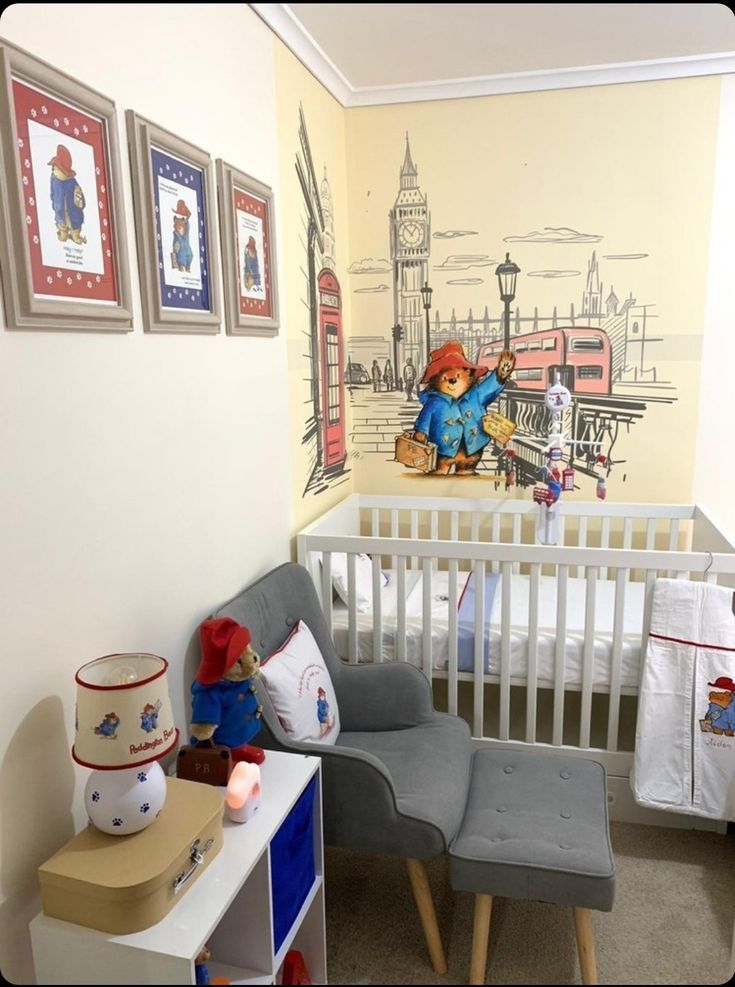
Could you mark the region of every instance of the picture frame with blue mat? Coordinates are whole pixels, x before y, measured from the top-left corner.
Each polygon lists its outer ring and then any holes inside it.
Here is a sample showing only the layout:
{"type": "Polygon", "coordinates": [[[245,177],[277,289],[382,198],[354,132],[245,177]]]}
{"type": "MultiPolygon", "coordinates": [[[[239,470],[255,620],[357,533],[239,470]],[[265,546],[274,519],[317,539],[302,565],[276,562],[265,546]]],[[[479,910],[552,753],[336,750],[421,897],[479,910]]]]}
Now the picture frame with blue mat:
{"type": "Polygon", "coordinates": [[[216,189],[213,163],[208,153],[128,109],[126,116],[130,154],[138,261],[145,330],[151,332],[196,333],[215,334],[221,330],[221,312],[219,292],[219,249],[216,226],[216,189]]]}

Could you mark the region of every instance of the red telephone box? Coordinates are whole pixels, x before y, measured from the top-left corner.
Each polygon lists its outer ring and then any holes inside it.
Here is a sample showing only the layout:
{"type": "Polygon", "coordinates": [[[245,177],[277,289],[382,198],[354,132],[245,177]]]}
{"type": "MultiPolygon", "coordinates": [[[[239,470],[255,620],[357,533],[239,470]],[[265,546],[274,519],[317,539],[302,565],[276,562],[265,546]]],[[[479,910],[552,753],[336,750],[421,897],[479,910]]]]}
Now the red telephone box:
{"type": "Polygon", "coordinates": [[[322,413],[323,429],[324,469],[345,461],[346,449],[344,416],[344,390],[343,386],[344,372],[340,285],[332,270],[324,268],[318,276],[322,413]]]}

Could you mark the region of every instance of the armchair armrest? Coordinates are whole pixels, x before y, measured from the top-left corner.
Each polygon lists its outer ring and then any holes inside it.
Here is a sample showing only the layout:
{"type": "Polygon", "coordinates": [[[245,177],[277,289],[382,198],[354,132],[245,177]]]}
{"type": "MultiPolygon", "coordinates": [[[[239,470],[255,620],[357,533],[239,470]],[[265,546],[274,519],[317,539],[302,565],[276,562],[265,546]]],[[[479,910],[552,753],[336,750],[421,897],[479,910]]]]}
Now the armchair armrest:
{"type": "Polygon", "coordinates": [[[349,732],[367,732],[406,729],[432,718],[435,713],[429,683],[421,671],[414,666],[403,663],[390,664],[341,665],[333,680],[339,706],[341,730],[349,732]]]}

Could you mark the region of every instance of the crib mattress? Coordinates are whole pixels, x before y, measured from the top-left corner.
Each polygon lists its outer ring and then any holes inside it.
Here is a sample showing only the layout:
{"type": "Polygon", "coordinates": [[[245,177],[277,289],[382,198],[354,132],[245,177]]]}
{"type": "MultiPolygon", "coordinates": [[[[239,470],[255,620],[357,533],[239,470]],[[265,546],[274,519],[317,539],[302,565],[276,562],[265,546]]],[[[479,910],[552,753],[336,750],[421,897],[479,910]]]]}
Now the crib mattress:
{"type": "MultiPolygon", "coordinates": [[[[598,579],[596,588],[595,629],[593,655],[593,690],[606,691],[610,682],[615,594],[615,581],[598,579]]],[[[582,681],[586,587],[586,579],[570,577],[567,583],[567,619],[564,668],[564,682],[567,687],[580,688],[582,681]]],[[[537,678],[540,686],[552,687],[555,679],[557,580],[552,576],[541,576],[539,581],[537,678]]],[[[638,691],[641,656],[640,646],[645,587],[643,583],[627,582],[626,589],[622,646],[621,686],[638,691]]],[[[529,576],[513,573],[511,582],[510,675],[525,682],[528,674],[528,650],[529,576]]],[[[432,667],[443,672],[448,668],[449,635],[448,600],[449,572],[435,569],[431,574],[432,667]]],[[[423,573],[408,569],[405,584],[406,606],[406,630],[405,655],[401,646],[398,658],[422,666],[423,610],[423,573]]],[[[396,661],[397,613],[397,580],[395,570],[384,570],[389,578],[381,597],[382,636],[381,652],[383,661],[396,661]]],[[[487,674],[500,675],[502,575],[493,599],[490,617],[487,674]]],[[[373,613],[357,613],[357,657],[360,662],[373,662],[373,613]]],[[[338,599],[333,605],[333,636],[338,655],[348,659],[348,607],[338,599]]],[[[470,573],[458,572],[457,597],[458,601],[470,573]]]]}

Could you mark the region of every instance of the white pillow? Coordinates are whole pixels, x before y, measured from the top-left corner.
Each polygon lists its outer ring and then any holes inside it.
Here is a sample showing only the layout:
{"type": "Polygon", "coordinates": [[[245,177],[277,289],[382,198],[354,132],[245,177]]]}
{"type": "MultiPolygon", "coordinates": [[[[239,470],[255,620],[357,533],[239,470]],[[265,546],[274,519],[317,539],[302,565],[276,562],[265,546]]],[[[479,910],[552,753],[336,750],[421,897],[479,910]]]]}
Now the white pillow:
{"type": "Polygon", "coordinates": [[[335,744],[340,730],[339,711],[329,672],[315,640],[307,625],[301,620],[281,647],[261,665],[261,677],[276,712],[286,732],[296,741],[335,744]]]}
{"type": "MultiPolygon", "coordinates": [[[[359,612],[366,613],[372,610],[373,593],[372,570],[372,561],[368,555],[359,553],[356,557],[354,590],[356,597],[356,607],[359,612]]],[[[345,605],[349,605],[347,553],[331,553],[331,567],[333,587],[345,605]]],[[[382,587],[388,584],[388,578],[385,573],[381,572],[382,587]]]]}

